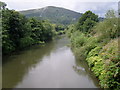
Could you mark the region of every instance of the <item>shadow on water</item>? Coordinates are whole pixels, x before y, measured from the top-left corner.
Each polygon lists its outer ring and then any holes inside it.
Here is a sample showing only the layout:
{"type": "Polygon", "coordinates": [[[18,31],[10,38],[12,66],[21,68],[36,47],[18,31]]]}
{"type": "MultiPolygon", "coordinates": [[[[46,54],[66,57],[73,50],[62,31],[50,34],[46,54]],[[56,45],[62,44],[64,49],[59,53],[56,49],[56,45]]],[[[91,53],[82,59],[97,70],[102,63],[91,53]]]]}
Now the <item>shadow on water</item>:
{"type": "Polygon", "coordinates": [[[85,76],[88,75],[88,79],[93,81],[93,82],[95,85],[96,86],[100,88],[99,81],[98,80],[90,69],[86,61],[84,60],[80,60],[75,57],[76,59],[75,58],[76,63],[75,61],[76,65],[72,67],[74,68],[73,69],[80,75],[81,75],[85,76]]]}
{"type": "Polygon", "coordinates": [[[4,61],[4,58],[7,62],[6,61],[3,65],[3,73],[2,71],[3,76],[2,79],[3,79],[2,83],[2,87],[9,88],[15,87],[18,84],[15,82],[20,82],[23,78],[25,74],[29,71],[30,68],[34,68],[38,62],[40,62],[45,55],[48,56],[52,50],[53,50],[54,46],[55,43],[53,41],[46,44],[46,45],[42,47],[39,45],[34,46],[30,48],[28,49],[30,50],[26,50],[19,52],[13,54],[15,55],[8,56],[3,58],[4,61]]]}

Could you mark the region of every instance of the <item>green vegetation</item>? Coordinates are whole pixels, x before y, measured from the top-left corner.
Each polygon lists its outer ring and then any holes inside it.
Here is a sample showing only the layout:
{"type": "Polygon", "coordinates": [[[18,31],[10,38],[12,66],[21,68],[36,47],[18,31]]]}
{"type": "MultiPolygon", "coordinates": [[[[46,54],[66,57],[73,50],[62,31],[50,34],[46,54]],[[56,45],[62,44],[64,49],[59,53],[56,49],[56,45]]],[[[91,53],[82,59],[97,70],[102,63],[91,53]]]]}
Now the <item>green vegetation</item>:
{"type": "Polygon", "coordinates": [[[96,23],[97,21],[98,23],[98,16],[91,12],[92,11],[88,11],[86,12],[85,12],[79,20],[77,25],[76,28],[76,29],[81,31],[84,32],[88,32],[88,30],[90,30],[96,23]]]}
{"type": "Polygon", "coordinates": [[[79,18],[79,16],[80,18],[82,14],[80,13],[75,12],[70,10],[58,7],[50,6],[47,7],[39,9],[34,9],[30,10],[20,11],[20,13],[21,13],[28,17],[34,17],[40,20],[48,20],[52,23],[57,24],[70,25],[68,24],[75,23],[79,18]]]}
{"type": "Polygon", "coordinates": [[[102,88],[109,88],[119,90],[120,88],[120,77],[119,79],[120,73],[120,56],[118,52],[118,40],[120,35],[118,33],[119,26],[118,23],[120,20],[119,18],[115,17],[114,12],[115,11],[109,10],[106,15],[107,18],[103,21],[102,22],[98,22],[98,17],[90,11],[88,11],[80,18],[78,23],[75,25],[70,25],[68,28],[67,33],[70,38],[71,42],[71,46],[76,56],[79,60],[86,60],[91,70],[99,80],[100,84],[102,88]]]}
{"type": "Polygon", "coordinates": [[[44,20],[44,21],[37,20],[34,18],[29,18],[29,19],[25,17],[25,16],[14,10],[10,10],[4,7],[2,10],[2,44],[3,54],[7,54],[13,51],[20,50],[24,48],[35,44],[39,44],[47,42],[47,41],[52,40],[52,39],[55,34],[55,30],[53,28],[52,24],[51,24],[48,22],[44,20]]]}
{"type": "Polygon", "coordinates": [[[50,40],[52,40],[53,36],[58,35],[65,34],[65,30],[71,41],[71,46],[75,54],[79,60],[86,60],[91,70],[99,80],[102,88],[110,88],[118,90],[120,89],[120,77],[119,79],[120,73],[120,56],[118,52],[118,40],[120,40],[119,34],[118,31],[120,29],[120,25],[117,23],[120,22],[120,19],[115,16],[115,12],[113,10],[109,10],[106,14],[106,19],[103,21],[99,22],[99,17],[90,11],[85,12],[81,17],[81,14],[68,10],[62,8],[50,7],[40,9],[36,10],[21,11],[24,15],[20,14],[20,13],[14,10],[10,10],[6,8],[5,9],[6,4],[1,2],[0,3],[0,8],[3,10],[0,10],[0,15],[2,11],[2,18],[0,17],[0,22],[2,22],[2,33],[2,46],[3,54],[7,54],[14,51],[23,49],[23,48],[36,44],[41,44],[45,43],[50,40]],[[78,22],[76,25],[73,24],[78,20],[78,22]],[[48,22],[50,20],[50,21],[55,24],[52,24],[48,22]],[[25,14],[29,18],[24,17],[25,14]],[[67,24],[71,24],[67,27],[64,25],[69,25],[67,24]],[[80,17],[79,21],[78,19],[80,17]]]}
{"type": "Polygon", "coordinates": [[[55,27],[56,34],[59,35],[65,34],[65,29],[68,28],[64,25],[57,25],[53,26],[55,27]]]}

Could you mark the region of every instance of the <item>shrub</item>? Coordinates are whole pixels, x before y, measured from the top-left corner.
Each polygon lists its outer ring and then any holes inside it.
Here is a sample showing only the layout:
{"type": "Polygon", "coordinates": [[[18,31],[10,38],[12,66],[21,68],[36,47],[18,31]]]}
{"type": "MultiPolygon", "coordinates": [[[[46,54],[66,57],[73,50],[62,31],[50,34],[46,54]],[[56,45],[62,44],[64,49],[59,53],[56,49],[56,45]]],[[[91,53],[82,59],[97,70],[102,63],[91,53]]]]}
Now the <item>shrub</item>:
{"type": "Polygon", "coordinates": [[[120,77],[119,79],[120,73],[120,67],[119,69],[120,63],[119,64],[120,60],[120,59],[118,55],[118,45],[117,47],[118,41],[117,43],[118,39],[113,39],[115,40],[112,40],[107,44],[103,47],[101,47],[99,46],[91,50],[87,56],[87,59],[86,59],[88,63],[89,66],[96,76],[99,78],[101,87],[108,88],[114,88],[119,89],[120,87],[120,77]]]}
{"type": "Polygon", "coordinates": [[[31,45],[35,42],[34,41],[31,37],[24,37],[26,38],[21,38],[20,43],[20,48],[26,47],[31,45]]]}
{"type": "Polygon", "coordinates": [[[106,43],[112,39],[116,38],[117,36],[118,38],[118,33],[117,35],[118,31],[118,18],[109,18],[111,19],[106,19],[106,20],[97,24],[96,27],[95,26],[93,31],[100,34],[99,35],[97,38],[98,38],[100,42],[106,42],[106,43]]]}
{"type": "Polygon", "coordinates": [[[83,46],[86,42],[87,40],[87,36],[86,38],[85,34],[81,33],[77,31],[77,32],[74,33],[71,37],[71,43],[73,47],[79,47],[83,46]]]}

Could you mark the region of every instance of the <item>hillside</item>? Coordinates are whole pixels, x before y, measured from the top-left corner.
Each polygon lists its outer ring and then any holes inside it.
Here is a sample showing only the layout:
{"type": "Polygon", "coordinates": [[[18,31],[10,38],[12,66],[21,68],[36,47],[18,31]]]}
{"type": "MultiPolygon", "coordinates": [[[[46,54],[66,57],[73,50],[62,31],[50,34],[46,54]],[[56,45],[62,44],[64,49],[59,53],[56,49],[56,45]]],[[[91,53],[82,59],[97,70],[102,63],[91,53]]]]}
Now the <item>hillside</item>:
{"type": "Polygon", "coordinates": [[[75,22],[80,18],[82,14],[77,12],[62,8],[59,7],[49,6],[47,7],[46,7],[38,9],[34,9],[21,11],[19,12],[21,13],[28,17],[36,17],[37,19],[48,20],[53,23],[58,24],[62,24],[67,25],[75,22]]]}

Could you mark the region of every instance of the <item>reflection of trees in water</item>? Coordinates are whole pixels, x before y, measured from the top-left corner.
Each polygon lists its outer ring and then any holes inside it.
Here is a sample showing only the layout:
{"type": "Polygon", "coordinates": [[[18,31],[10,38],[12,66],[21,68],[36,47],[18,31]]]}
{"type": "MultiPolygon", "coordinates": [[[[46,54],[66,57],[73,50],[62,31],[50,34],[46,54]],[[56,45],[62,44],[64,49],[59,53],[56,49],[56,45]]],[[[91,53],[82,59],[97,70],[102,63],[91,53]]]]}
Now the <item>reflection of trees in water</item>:
{"type": "MultiPolygon", "coordinates": [[[[93,81],[96,86],[99,87],[100,87],[99,84],[98,80],[97,79],[93,73],[91,72],[89,67],[86,61],[84,60],[82,60],[76,59],[75,64],[76,62],[76,66],[73,66],[73,69],[80,75],[84,76],[88,75],[88,79],[93,81]]],[[[75,56],[75,58],[76,58],[76,57],[75,56]]]]}
{"type": "Polygon", "coordinates": [[[79,74],[83,76],[86,76],[87,74],[84,68],[81,68],[77,66],[73,66],[73,69],[79,74]]]}
{"type": "Polygon", "coordinates": [[[12,88],[16,86],[17,84],[17,83],[21,82],[26,73],[32,68],[33,68],[37,65],[36,64],[40,62],[44,56],[49,56],[50,52],[53,50],[54,46],[55,43],[53,42],[49,42],[51,43],[48,43],[44,46],[42,47],[38,45],[37,46],[33,46],[30,50],[30,47],[29,50],[27,50],[19,52],[19,54],[12,55],[6,58],[7,59],[8,59],[6,63],[4,63],[3,68],[3,84],[2,82],[3,88],[12,88]]]}

